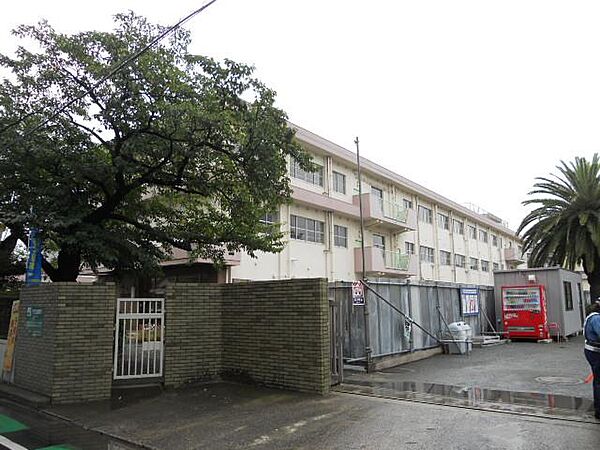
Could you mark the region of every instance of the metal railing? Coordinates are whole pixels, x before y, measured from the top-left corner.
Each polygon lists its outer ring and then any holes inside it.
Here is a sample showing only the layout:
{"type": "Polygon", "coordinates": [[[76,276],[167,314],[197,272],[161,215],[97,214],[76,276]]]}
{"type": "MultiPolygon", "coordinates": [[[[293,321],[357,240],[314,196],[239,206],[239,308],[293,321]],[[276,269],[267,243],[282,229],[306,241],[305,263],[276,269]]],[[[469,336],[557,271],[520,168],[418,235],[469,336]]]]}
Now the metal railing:
{"type": "Polygon", "coordinates": [[[164,328],[164,298],[118,298],[117,303],[117,308],[115,334],[115,345],[113,379],[124,379],[158,377],[162,376],[163,368],[164,328]]]}
{"type": "Polygon", "coordinates": [[[410,259],[410,255],[398,252],[388,251],[383,251],[385,268],[407,271],[409,267],[410,259]]]}
{"type": "Polygon", "coordinates": [[[387,200],[382,199],[379,197],[372,195],[372,203],[376,209],[382,216],[399,222],[406,223],[408,216],[408,210],[398,203],[387,200]]]}

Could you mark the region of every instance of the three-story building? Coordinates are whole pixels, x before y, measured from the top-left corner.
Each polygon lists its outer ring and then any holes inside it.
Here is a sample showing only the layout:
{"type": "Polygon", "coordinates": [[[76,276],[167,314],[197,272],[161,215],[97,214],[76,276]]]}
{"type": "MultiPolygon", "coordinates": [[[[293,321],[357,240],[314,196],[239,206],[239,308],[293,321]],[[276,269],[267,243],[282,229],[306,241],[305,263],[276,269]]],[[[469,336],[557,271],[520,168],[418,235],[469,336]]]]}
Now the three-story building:
{"type": "Polygon", "coordinates": [[[514,268],[524,263],[519,238],[496,217],[487,213],[479,213],[442,196],[366,159],[361,159],[363,219],[365,234],[364,262],[361,247],[360,217],[357,166],[355,154],[300,127],[292,125],[297,130],[296,137],[319,168],[314,172],[305,172],[293,159],[289,163],[289,174],[293,190],[293,202],[266,216],[263,220],[279,223],[286,239],[286,246],[280,254],[258,253],[255,259],[243,253],[239,264],[228,267],[228,281],[281,279],[311,277],[325,277],[332,281],[351,281],[361,277],[363,266],[368,278],[410,278],[420,282],[427,280],[493,286],[493,271],[514,268]]]}

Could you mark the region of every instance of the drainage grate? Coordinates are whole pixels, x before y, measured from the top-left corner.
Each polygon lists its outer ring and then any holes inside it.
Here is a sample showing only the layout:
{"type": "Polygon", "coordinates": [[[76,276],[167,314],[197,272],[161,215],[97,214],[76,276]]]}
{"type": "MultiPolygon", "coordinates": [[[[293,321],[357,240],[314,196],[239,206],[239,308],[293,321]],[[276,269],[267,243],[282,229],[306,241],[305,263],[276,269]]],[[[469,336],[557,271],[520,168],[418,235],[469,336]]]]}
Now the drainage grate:
{"type": "Polygon", "coordinates": [[[544,377],[536,377],[535,380],[536,381],[543,384],[554,385],[571,385],[582,384],[583,380],[575,378],[567,377],[559,377],[548,376],[544,377]]]}

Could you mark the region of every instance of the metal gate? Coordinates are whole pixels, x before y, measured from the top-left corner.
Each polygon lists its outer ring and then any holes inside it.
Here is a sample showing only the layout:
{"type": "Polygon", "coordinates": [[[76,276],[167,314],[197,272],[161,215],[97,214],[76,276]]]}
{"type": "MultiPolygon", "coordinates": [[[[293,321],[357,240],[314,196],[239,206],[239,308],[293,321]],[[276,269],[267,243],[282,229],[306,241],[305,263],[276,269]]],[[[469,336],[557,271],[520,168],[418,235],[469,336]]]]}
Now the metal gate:
{"type": "Polygon", "coordinates": [[[331,381],[331,385],[340,384],[343,380],[343,343],[341,333],[342,328],[340,304],[339,300],[333,299],[329,299],[329,312],[330,334],[330,359],[331,381]]]}
{"type": "Polygon", "coordinates": [[[164,298],[118,298],[117,303],[113,379],[128,379],[158,377],[162,376],[163,369],[164,309],[164,298]]]}

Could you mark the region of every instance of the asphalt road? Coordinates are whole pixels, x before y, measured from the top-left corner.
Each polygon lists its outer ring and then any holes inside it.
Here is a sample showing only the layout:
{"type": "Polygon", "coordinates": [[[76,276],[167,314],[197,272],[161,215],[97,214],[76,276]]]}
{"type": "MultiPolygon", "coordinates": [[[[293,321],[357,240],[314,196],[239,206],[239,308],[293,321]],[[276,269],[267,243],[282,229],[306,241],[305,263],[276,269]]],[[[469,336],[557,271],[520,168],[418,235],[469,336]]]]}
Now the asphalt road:
{"type": "Polygon", "coordinates": [[[91,432],[63,420],[33,410],[0,398],[0,449],[21,450],[74,450],[78,449],[103,450],[109,449],[114,450],[131,450],[137,448],[122,443],[96,432],[91,432]]]}

